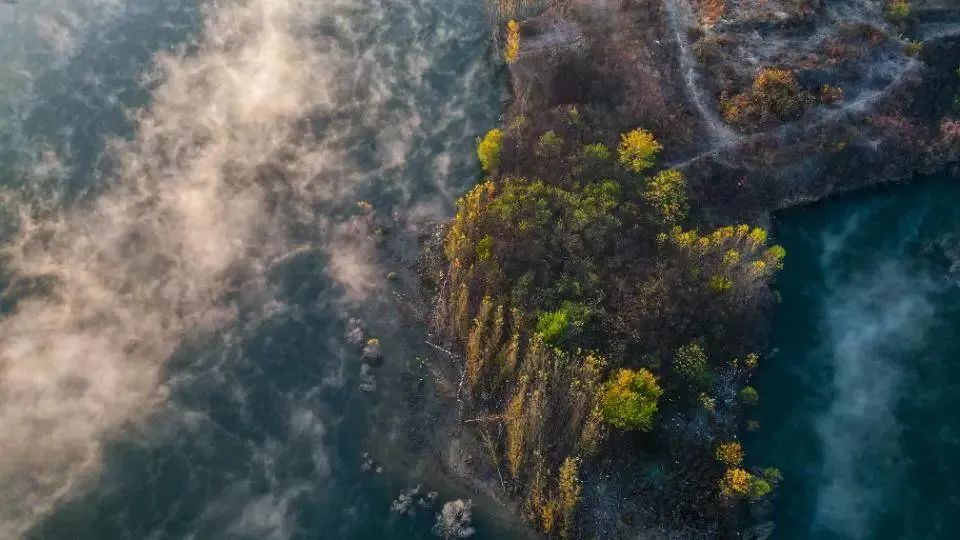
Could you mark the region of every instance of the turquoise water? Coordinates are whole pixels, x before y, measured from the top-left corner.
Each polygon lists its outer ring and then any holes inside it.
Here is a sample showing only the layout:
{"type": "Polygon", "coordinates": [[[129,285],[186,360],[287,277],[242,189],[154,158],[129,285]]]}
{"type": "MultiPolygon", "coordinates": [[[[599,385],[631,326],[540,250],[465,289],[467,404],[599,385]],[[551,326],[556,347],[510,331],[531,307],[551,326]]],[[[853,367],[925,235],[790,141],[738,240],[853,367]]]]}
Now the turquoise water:
{"type": "Polygon", "coordinates": [[[773,518],[779,523],[775,539],[929,539],[954,537],[960,525],[960,497],[956,488],[960,475],[960,369],[958,365],[960,308],[960,183],[946,179],[931,179],[911,185],[877,190],[785,212],[777,218],[776,235],[788,252],[787,265],[777,283],[782,299],[773,323],[773,353],[766,360],[756,385],[762,399],[755,416],[762,429],[746,439],[750,461],[779,467],[785,476],[773,518]]]}
{"type": "Polygon", "coordinates": [[[301,0],[40,0],[0,7],[0,215],[3,227],[0,260],[0,456],[0,538],[89,539],[126,538],[334,539],[426,538],[443,501],[473,497],[478,538],[507,538],[524,529],[442,467],[447,449],[433,436],[452,405],[436,400],[428,382],[442,366],[422,340],[426,331],[397,299],[417,254],[414,242],[419,225],[450,216],[455,198],[479,177],[473,140],[496,123],[507,87],[489,46],[489,28],[480,1],[435,1],[301,0]],[[361,320],[363,337],[380,337],[385,362],[372,370],[377,387],[365,392],[360,347],[349,340],[361,320]],[[416,485],[439,494],[408,518],[389,511],[399,493],[416,485]],[[380,217],[372,221],[355,203],[369,200],[380,217]],[[398,271],[396,286],[384,277],[398,271]],[[365,452],[373,465],[363,470],[365,452]]]}

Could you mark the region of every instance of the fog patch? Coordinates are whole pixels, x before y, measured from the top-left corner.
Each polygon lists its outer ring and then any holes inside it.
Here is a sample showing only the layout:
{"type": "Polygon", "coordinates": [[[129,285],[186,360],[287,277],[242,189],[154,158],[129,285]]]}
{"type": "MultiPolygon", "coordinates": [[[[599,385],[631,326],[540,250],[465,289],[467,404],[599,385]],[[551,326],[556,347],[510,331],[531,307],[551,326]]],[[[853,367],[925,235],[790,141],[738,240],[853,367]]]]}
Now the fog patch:
{"type": "Polygon", "coordinates": [[[136,116],[137,134],[133,139],[113,141],[109,153],[117,165],[115,175],[101,180],[107,192],[87,204],[48,213],[23,205],[15,238],[2,249],[6,269],[20,281],[43,283],[42,293],[20,298],[13,312],[0,321],[0,484],[0,537],[18,537],[99,466],[103,441],[166,397],[160,385],[162,365],[186,338],[225,327],[244,302],[265,303],[271,294],[265,282],[270,263],[293,249],[289,229],[332,193],[313,183],[325,163],[322,145],[311,144],[306,118],[328,106],[326,61],[310,39],[317,3],[304,0],[249,0],[244,2],[212,4],[205,14],[205,35],[191,54],[181,50],[157,56],[153,104],[136,116]]]}
{"type": "MultiPolygon", "coordinates": [[[[934,282],[896,259],[877,261],[868,272],[852,273],[844,267],[841,255],[845,243],[856,242],[855,233],[863,217],[855,214],[839,235],[824,238],[822,244],[825,248],[822,260],[829,289],[824,297],[823,334],[826,338],[822,351],[829,358],[832,371],[831,392],[833,397],[826,411],[815,420],[815,428],[821,443],[822,457],[820,475],[822,480],[817,492],[814,528],[826,529],[845,538],[869,538],[874,515],[893,501],[885,500],[885,494],[896,493],[895,485],[904,480],[904,457],[901,442],[902,427],[896,417],[898,403],[904,396],[906,375],[902,362],[920,349],[936,319],[931,297],[937,288],[934,282]]],[[[904,244],[912,240],[911,234],[904,234],[904,244]]]]}

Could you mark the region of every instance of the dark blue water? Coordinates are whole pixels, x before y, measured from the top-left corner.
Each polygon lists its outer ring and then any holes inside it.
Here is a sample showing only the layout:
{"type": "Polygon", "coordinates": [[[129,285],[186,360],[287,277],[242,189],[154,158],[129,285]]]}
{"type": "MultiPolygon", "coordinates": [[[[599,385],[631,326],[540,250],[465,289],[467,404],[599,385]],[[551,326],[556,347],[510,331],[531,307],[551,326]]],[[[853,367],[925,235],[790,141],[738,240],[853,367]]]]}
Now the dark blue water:
{"type": "Polygon", "coordinates": [[[0,455],[0,536],[44,538],[427,538],[442,501],[472,497],[477,538],[508,538],[522,531],[492,502],[445,470],[444,426],[453,405],[432,387],[444,360],[422,341],[426,332],[404,303],[418,224],[450,216],[455,198],[478,179],[473,140],[497,121],[506,86],[488,45],[489,30],[481,2],[472,0],[404,2],[269,0],[207,2],[135,0],[48,0],[0,8],[0,181],[4,185],[2,274],[4,319],[0,320],[0,455]],[[371,370],[377,387],[364,392],[360,348],[346,337],[362,320],[363,336],[380,338],[384,364],[371,370]],[[439,495],[410,517],[390,513],[391,503],[402,490],[418,485],[439,495]],[[375,219],[356,204],[363,199],[373,205],[375,219]],[[373,467],[363,471],[363,453],[369,453],[373,467]]]}
{"type": "Polygon", "coordinates": [[[960,499],[955,486],[960,479],[960,367],[958,363],[960,312],[960,185],[954,180],[940,178],[839,199],[783,213],[777,219],[777,236],[788,252],[787,265],[777,283],[783,300],[776,313],[773,341],[774,353],[765,361],[757,386],[762,400],[756,413],[762,429],[748,438],[748,455],[754,462],[778,466],[786,477],[776,502],[777,538],[870,539],[929,539],[953,537],[960,526],[960,499]]]}

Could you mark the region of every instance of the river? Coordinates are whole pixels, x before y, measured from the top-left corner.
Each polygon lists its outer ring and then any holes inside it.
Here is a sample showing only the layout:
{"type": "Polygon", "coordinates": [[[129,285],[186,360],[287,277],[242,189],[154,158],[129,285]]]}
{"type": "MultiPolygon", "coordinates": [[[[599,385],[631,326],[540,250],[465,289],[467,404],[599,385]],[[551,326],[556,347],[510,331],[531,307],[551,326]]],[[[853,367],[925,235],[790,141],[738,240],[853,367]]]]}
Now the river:
{"type": "Polygon", "coordinates": [[[960,474],[960,364],[956,364],[960,347],[956,331],[960,322],[960,186],[953,179],[921,180],[911,185],[878,189],[784,212],[776,218],[777,239],[787,248],[787,263],[776,285],[782,297],[773,325],[773,350],[762,367],[756,385],[761,397],[755,416],[761,430],[748,436],[746,447],[750,461],[780,467],[784,477],[773,517],[778,525],[775,539],[928,539],[953,537],[960,524],[960,503],[955,486],[960,474]]]}
{"type": "MultiPolygon", "coordinates": [[[[0,368],[0,537],[59,539],[143,538],[328,539],[428,538],[441,502],[474,496],[477,539],[521,536],[523,528],[425,458],[441,452],[432,423],[446,405],[407,391],[431,376],[431,349],[420,341],[426,330],[399,307],[388,273],[408,280],[419,224],[450,217],[456,197],[478,180],[474,138],[495,125],[507,95],[505,79],[492,54],[483,6],[478,0],[420,1],[324,0],[36,0],[0,6],[0,264],[0,368]],[[408,517],[390,511],[397,494],[415,486],[440,492],[408,517]],[[385,364],[362,376],[360,350],[350,335],[381,339],[385,364]],[[379,218],[374,221],[357,201],[368,201],[379,218]]],[[[955,481],[960,477],[960,367],[955,366],[960,299],[959,187],[942,178],[861,194],[785,212],[777,217],[776,235],[789,252],[773,329],[773,347],[758,377],[760,431],[746,436],[750,462],[778,466],[786,477],[776,501],[777,538],[946,538],[960,527],[955,481]]]]}
{"type": "Polygon", "coordinates": [[[505,78],[489,44],[489,26],[479,1],[265,0],[38,0],[0,6],[0,213],[2,228],[0,322],[0,538],[143,538],[330,539],[430,538],[434,517],[444,501],[474,496],[476,538],[509,538],[515,526],[465,487],[432,466],[430,421],[438,403],[402,401],[430,374],[424,328],[399,308],[388,273],[408,279],[419,224],[450,217],[456,198],[479,178],[474,139],[496,124],[506,96],[505,78]],[[422,483],[421,493],[438,490],[437,500],[424,500],[412,517],[391,512],[391,502],[403,491],[422,483]],[[360,335],[382,341],[384,365],[363,376],[360,346],[350,341],[360,335]],[[409,410],[424,411],[412,422],[409,410]]]}

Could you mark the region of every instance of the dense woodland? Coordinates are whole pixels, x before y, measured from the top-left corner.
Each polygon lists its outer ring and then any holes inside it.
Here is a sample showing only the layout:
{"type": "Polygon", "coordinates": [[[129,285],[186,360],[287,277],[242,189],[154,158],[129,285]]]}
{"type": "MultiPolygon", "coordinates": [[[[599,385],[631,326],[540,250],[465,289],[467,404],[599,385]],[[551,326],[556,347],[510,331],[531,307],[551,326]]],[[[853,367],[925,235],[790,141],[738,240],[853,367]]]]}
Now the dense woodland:
{"type": "Polygon", "coordinates": [[[753,351],[767,309],[776,299],[769,284],[782,264],[784,249],[769,244],[765,230],[741,224],[700,231],[692,221],[684,177],[679,171],[656,167],[661,146],[652,134],[640,128],[623,134],[615,147],[583,140],[577,110],[569,107],[563,122],[539,134],[521,117],[505,130],[493,129],[478,144],[478,156],[488,177],[460,200],[457,216],[446,228],[433,277],[438,298],[435,325],[464,355],[464,388],[470,413],[492,460],[512,494],[523,500],[529,518],[540,530],[563,538],[580,536],[584,519],[577,519],[583,479],[581,472],[608,454],[652,453],[652,461],[672,454],[686,456],[666,476],[656,504],[684,524],[695,523],[707,529],[735,514],[739,500],[759,501],[770,495],[779,474],[746,467],[736,434],[746,421],[743,409],[757,403],[757,392],[747,385],[759,358],[753,351]],[[523,169],[537,171],[536,176],[519,174],[523,169]]]}

